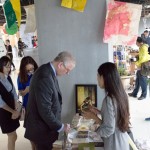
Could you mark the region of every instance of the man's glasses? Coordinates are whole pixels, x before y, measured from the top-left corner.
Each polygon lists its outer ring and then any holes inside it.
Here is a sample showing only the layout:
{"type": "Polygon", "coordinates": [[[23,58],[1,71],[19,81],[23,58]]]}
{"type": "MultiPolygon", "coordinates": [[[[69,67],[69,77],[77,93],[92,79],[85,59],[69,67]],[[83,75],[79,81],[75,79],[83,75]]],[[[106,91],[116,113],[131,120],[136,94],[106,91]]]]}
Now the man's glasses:
{"type": "Polygon", "coordinates": [[[70,69],[66,67],[65,63],[63,61],[63,67],[65,68],[66,72],[66,74],[69,74],[70,70],[70,69]]]}

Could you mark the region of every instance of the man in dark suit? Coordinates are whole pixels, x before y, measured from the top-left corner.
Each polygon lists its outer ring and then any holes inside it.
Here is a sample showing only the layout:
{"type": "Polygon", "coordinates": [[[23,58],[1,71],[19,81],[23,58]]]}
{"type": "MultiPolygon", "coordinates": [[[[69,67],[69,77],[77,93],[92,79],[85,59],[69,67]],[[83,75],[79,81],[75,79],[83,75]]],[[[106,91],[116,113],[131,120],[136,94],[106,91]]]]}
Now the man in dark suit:
{"type": "Polygon", "coordinates": [[[36,150],[51,150],[52,148],[52,144],[58,139],[58,135],[60,131],[64,131],[63,130],[67,132],[69,128],[67,124],[63,124],[61,121],[61,112],[62,98],[61,93],[57,79],[57,76],[61,76],[69,73],[75,66],[75,61],[71,54],[68,52],[64,51],[64,52],[59,53],[57,57],[51,62],[43,65],[37,69],[32,78],[30,85],[30,90],[25,119],[24,125],[26,129],[25,132],[25,138],[29,139],[31,141],[35,144],[36,150]]]}

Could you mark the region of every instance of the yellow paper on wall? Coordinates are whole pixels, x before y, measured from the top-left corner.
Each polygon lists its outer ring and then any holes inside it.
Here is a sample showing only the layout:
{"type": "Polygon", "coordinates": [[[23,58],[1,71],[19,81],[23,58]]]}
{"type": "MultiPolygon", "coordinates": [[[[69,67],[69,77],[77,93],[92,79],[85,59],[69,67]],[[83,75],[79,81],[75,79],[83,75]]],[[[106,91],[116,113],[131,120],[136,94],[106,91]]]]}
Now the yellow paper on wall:
{"type": "Polygon", "coordinates": [[[68,8],[72,8],[72,0],[62,0],[61,6],[68,8]]]}
{"type": "Polygon", "coordinates": [[[72,3],[72,9],[77,10],[75,11],[83,12],[86,4],[87,2],[87,0],[73,0],[72,3]]]}

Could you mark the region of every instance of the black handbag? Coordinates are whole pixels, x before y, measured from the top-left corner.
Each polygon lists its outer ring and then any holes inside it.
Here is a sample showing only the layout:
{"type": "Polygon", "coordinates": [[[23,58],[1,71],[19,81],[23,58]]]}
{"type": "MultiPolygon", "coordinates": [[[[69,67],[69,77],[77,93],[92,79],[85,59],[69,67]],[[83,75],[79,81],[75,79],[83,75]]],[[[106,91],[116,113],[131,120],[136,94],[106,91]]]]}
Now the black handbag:
{"type": "Polygon", "coordinates": [[[150,76],[150,60],[148,61],[147,61],[141,64],[141,75],[146,76],[150,76]]]}

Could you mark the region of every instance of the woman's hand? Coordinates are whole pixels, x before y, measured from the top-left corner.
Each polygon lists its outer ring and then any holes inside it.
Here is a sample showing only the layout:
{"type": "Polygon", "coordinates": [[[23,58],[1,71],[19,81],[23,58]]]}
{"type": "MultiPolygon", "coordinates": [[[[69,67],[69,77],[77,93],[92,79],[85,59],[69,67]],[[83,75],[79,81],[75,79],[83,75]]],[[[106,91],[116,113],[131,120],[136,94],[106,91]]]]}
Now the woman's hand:
{"type": "Polygon", "coordinates": [[[95,114],[96,114],[96,115],[101,113],[101,111],[95,107],[93,106],[89,106],[89,110],[95,114]]]}
{"type": "Polygon", "coordinates": [[[95,120],[95,122],[96,124],[100,124],[101,123],[101,119],[96,115],[98,114],[96,114],[91,111],[83,111],[82,116],[83,114],[83,118],[84,117],[87,119],[91,119],[95,120]]]}
{"type": "Polygon", "coordinates": [[[16,111],[13,111],[11,119],[15,119],[19,118],[20,114],[20,112],[19,112],[15,110],[16,111]]]}

